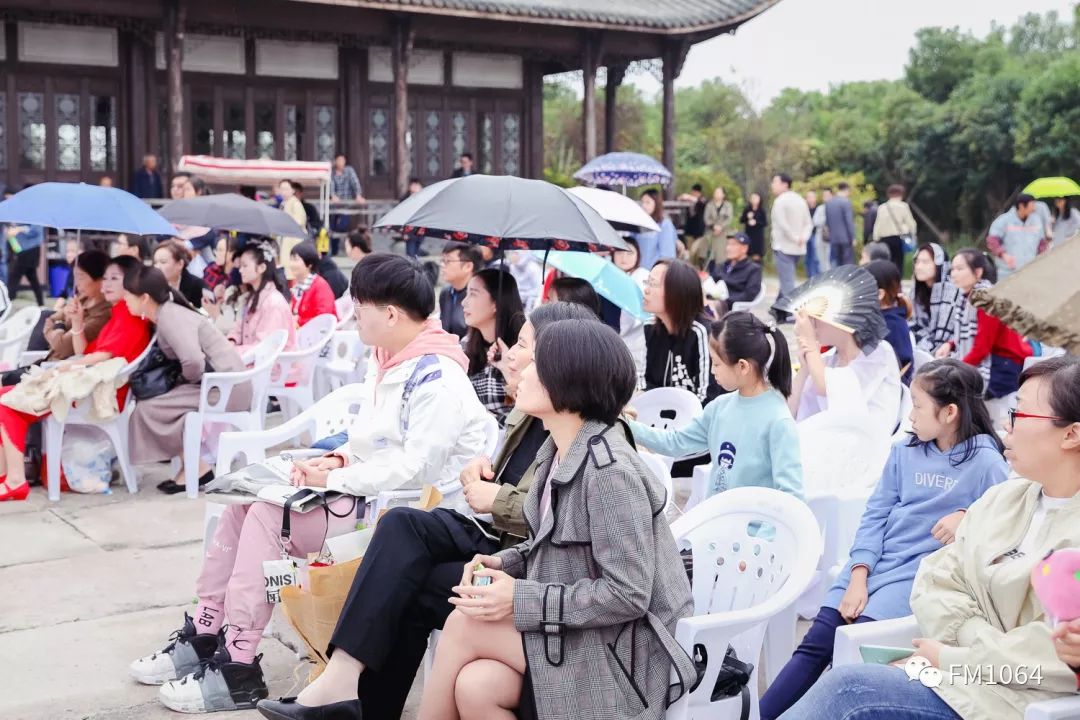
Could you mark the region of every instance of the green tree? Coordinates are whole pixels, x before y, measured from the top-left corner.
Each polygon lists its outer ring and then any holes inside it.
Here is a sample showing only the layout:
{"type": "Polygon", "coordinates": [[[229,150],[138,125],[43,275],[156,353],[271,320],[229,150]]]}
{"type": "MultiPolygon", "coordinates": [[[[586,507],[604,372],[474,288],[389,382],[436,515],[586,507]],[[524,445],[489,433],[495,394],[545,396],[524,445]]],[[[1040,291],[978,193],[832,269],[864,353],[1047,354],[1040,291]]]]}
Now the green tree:
{"type": "Polygon", "coordinates": [[[907,81],[914,91],[935,102],[944,102],[951,92],[974,72],[974,63],[980,42],[968,33],[962,33],[958,27],[948,28],[923,28],[916,32],[916,43],[909,53],[909,61],[905,71],[907,81]]]}
{"type": "Polygon", "coordinates": [[[1016,134],[1016,160],[1037,175],[1063,175],[1080,178],[1080,53],[1073,52],[1048,65],[1043,71],[1028,82],[1021,94],[1016,134]]]}

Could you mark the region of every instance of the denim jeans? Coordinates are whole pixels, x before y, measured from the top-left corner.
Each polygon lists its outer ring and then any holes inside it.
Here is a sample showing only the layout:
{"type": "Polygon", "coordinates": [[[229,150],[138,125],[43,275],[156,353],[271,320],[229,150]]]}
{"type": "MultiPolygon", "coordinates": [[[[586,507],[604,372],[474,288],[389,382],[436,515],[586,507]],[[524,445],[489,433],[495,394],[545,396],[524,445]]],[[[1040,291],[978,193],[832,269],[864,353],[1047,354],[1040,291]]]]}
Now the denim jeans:
{"type": "Polygon", "coordinates": [[[801,256],[797,255],[790,255],[774,249],[774,259],[780,284],[779,297],[786,297],[790,296],[796,285],[796,266],[801,256]]]}
{"type": "Polygon", "coordinates": [[[846,244],[837,243],[829,246],[830,256],[832,267],[838,267],[842,265],[854,264],[854,251],[853,247],[850,243],[846,244]]]}
{"type": "Polygon", "coordinates": [[[805,260],[805,267],[808,280],[823,271],[819,263],[818,254],[818,244],[815,236],[811,236],[810,240],[807,242],[805,260]]]}
{"type": "Polygon", "coordinates": [[[903,668],[873,664],[843,665],[830,671],[804,695],[802,699],[782,716],[781,720],[898,720],[961,720],[961,716],[956,713],[931,689],[916,681],[909,680],[903,668]]]}
{"type": "MultiPolygon", "coordinates": [[[[795,704],[818,680],[832,662],[836,631],[845,621],[838,611],[830,607],[822,607],[797,649],[762,697],[760,703],[760,713],[762,720],[774,720],[795,704]]],[[[873,618],[860,616],[855,623],[872,622],[873,618]]]]}
{"type": "Polygon", "coordinates": [[[334,435],[328,436],[319,440],[312,445],[312,449],[324,450],[329,452],[335,450],[348,442],[348,431],[343,431],[334,435]]]}

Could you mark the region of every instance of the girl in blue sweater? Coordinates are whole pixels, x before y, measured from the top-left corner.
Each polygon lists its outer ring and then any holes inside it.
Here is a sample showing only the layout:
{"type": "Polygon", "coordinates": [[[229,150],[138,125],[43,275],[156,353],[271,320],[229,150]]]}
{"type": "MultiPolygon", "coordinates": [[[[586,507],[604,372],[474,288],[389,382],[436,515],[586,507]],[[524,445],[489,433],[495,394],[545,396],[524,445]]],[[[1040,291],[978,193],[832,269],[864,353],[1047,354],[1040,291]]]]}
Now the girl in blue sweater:
{"type": "Polygon", "coordinates": [[[1002,455],[1003,446],[995,432],[982,398],[983,381],[977,369],[954,359],[934,360],[921,368],[912,382],[912,436],[894,445],[879,482],[867,504],[848,561],[799,647],[759,703],[763,720],[777,718],[803,696],[831,663],[836,628],[842,624],[897,618],[911,614],[909,599],[920,559],[953,541],[955,531],[967,507],[981,497],[988,488],[1006,479],[1010,470],[1002,455]]]}
{"type": "Polygon", "coordinates": [[[787,342],[780,331],[767,325],[747,311],[730,312],[714,325],[709,342],[713,376],[728,393],[718,397],[706,406],[703,414],[683,429],[674,431],[659,430],[635,421],[630,423],[636,442],[652,451],[678,458],[710,453],[712,465],[708,495],[735,487],[754,486],[774,488],[802,498],[802,471],[797,428],[785,400],[791,392],[792,372],[787,342]]]}

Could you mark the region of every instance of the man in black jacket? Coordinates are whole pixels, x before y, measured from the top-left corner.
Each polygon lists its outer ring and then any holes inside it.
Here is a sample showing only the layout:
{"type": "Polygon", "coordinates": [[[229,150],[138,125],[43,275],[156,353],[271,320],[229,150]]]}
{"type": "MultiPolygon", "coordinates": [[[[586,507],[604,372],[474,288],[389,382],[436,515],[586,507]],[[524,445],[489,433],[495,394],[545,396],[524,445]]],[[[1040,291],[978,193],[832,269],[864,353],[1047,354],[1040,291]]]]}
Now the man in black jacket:
{"type": "Polygon", "coordinates": [[[761,291],[762,283],[762,270],[760,265],[748,258],[750,241],[749,236],[741,231],[728,234],[726,242],[725,262],[717,265],[715,260],[710,261],[708,271],[714,280],[724,282],[728,291],[728,303],[741,302],[753,302],[761,291]]]}
{"type": "Polygon", "coordinates": [[[439,309],[441,325],[445,331],[464,337],[468,330],[464,319],[462,305],[469,281],[476,272],[484,267],[482,256],[476,246],[452,241],[444,247],[442,256],[441,279],[447,285],[439,294],[439,309]]]}

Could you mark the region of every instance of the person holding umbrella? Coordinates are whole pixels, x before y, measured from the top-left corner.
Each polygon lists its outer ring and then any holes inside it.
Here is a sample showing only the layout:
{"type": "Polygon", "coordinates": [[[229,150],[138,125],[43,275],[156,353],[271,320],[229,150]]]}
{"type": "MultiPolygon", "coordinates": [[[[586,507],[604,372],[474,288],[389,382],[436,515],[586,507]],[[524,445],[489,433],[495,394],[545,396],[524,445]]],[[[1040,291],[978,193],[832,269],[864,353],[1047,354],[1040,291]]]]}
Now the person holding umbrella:
{"type": "Polygon", "coordinates": [[[659,260],[675,258],[678,256],[678,241],[677,232],[671,220],[665,214],[663,201],[659,192],[652,188],[642,193],[640,202],[643,209],[660,227],[660,231],[640,232],[634,236],[639,246],[640,258],[640,265],[650,271],[659,260]]]}

